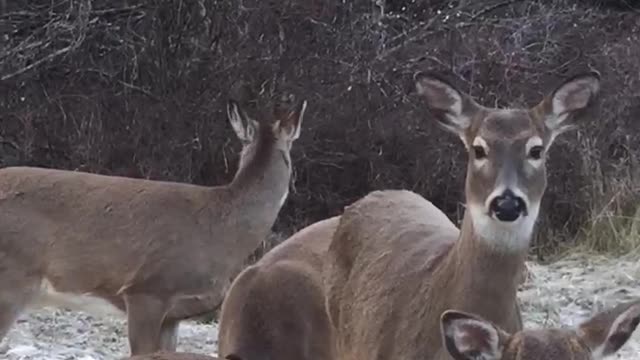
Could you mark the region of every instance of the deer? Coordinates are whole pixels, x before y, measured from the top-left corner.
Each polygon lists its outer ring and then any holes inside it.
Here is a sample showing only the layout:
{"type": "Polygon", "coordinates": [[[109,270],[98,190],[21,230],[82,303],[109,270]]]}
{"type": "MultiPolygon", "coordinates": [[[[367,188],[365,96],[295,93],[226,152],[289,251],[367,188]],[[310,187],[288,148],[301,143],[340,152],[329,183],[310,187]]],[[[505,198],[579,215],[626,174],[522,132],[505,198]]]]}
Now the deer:
{"type": "Polygon", "coordinates": [[[564,327],[520,330],[512,334],[496,324],[477,315],[452,309],[447,310],[440,316],[440,324],[443,346],[454,360],[537,360],[541,359],[550,360],[597,360],[613,355],[623,347],[633,334],[640,321],[640,301],[636,300],[619,304],[612,308],[599,312],[576,326],[564,327]]]}
{"type": "Polygon", "coordinates": [[[451,359],[440,340],[439,317],[444,310],[453,308],[479,315],[512,333],[523,328],[516,294],[518,285],[523,281],[523,268],[546,184],[546,159],[548,150],[557,136],[577,126],[580,115],[588,109],[599,90],[600,75],[594,71],[569,77],[532,108],[491,108],[481,105],[442,76],[420,71],[414,77],[417,94],[422,98],[437,124],[458,136],[467,150],[468,159],[465,183],[466,208],[460,229],[438,208],[420,195],[408,190],[375,190],[345,208],[326,255],[323,271],[327,310],[334,333],[335,351],[339,360],[400,358],[434,360],[451,359]]]}
{"type": "Polygon", "coordinates": [[[221,358],[229,360],[249,360],[270,359],[293,360],[333,360],[331,327],[325,307],[322,273],[324,257],[340,218],[336,216],[315,223],[304,228],[270,250],[256,263],[244,269],[234,280],[229,289],[221,307],[218,335],[218,352],[221,358]]]}
{"type": "Polygon", "coordinates": [[[56,307],[74,305],[83,308],[97,298],[100,308],[106,303],[117,312],[126,315],[130,353],[135,355],[175,349],[180,321],[213,312],[220,306],[233,274],[237,274],[244,261],[260,244],[270,231],[288,195],[292,169],[290,152],[294,141],[299,138],[307,101],[294,101],[293,95],[287,95],[270,110],[261,108],[252,117],[238,99],[230,98],[227,103],[228,121],[242,144],[237,172],[229,184],[212,187],[183,183],[93,174],[85,172],[29,167],[9,167],[0,170],[0,288],[0,341],[4,337],[19,314],[31,305],[56,307]]]}

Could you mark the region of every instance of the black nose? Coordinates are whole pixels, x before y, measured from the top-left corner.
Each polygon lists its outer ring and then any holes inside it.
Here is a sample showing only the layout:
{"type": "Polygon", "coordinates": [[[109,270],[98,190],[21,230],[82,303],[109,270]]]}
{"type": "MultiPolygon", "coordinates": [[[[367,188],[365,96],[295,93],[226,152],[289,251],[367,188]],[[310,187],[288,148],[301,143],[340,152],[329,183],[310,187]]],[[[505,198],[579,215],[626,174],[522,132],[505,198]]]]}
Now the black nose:
{"type": "Polygon", "coordinates": [[[491,202],[489,208],[490,212],[494,214],[498,220],[506,222],[512,222],[519,218],[519,216],[526,212],[526,206],[524,200],[520,197],[516,196],[511,190],[506,190],[504,193],[494,198],[491,202]]]}

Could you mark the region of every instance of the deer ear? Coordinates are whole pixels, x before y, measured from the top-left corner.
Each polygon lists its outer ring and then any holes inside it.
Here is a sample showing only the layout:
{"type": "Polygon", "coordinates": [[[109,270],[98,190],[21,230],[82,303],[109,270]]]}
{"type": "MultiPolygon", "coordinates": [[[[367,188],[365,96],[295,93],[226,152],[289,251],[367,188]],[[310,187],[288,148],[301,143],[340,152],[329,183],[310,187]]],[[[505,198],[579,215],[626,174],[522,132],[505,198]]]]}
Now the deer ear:
{"type": "Polygon", "coordinates": [[[600,84],[600,75],[596,72],[588,72],[590,73],[581,74],[574,76],[566,80],[543,100],[537,107],[542,114],[545,126],[551,133],[551,139],[561,133],[572,129],[576,126],[573,120],[573,115],[579,111],[587,107],[599,92],[600,84]]]}
{"type": "Polygon", "coordinates": [[[463,312],[452,310],[446,310],[441,317],[441,330],[444,346],[452,357],[456,360],[473,360],[477,359],[494,360],[500,360],[504,344],[508,334],[503,331],[490,322],[476,316],[463,312]]]}
{"type": "Polygon", "coordinates": [[[466,94],[460,91],[445,80],[433,74],[428,74],[419,72],[414,77],[417,92],[424,98],[426,105],[440,125],[464,139],[465,132],[471,125],[471,121],[475,113],[483,108],[466,94]]]}
{"type": "Polygon", "coordinates": [[[601,312],[578,326],[578,334],[591,349],[593,354],[594,358],[599,359],[614,354],[628,341],[640,322],[640,301],[634,301],[621,304],[611,309],[601,312]]]}
{"type": "Polygon", "coordinates": [[[285,132],[291,141],[298,139],[300,136],[300,130],[302,127],[302,121],[304,118],[304,114],[307,109],[307,101],[302,99],[296,106],[294,110],[288,113],[280,124],[281,129],[285,132]]]}
{"type": "Polygon", "coordinates": [[[249,143],[252,142],[256,134],[258,125],[257,121],[251,119],[235,100],[229,99],[227,105],[227,113],[229,121],[236,134],[241,141],[245,143],[249,143]]]}
{"type": "Polygon", "coordinates": [[[299,101],[292,110],[286,111],[280,115],[276,115],[277,117],[275,125],[275,131],[291,141],[298,139],[300,135],[302,123],[307,106],[307,100],[299,101]]]}

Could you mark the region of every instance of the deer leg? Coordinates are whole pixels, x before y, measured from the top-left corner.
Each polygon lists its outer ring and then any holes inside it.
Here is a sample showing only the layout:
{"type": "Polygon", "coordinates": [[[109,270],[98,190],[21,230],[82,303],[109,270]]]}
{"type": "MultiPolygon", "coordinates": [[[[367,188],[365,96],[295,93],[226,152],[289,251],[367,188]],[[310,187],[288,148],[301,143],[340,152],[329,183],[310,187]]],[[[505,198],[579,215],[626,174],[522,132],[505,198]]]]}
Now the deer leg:
{"type": "Polygon", "coordinates": [[[517,326],[516,330],[519,331],[523,329],[523,323],[522,316],[521,312],[519,299],[516,298],[515,305],[516,325],[517,326]]]}
{"type": "Polygon", "coordinates": [[[29,275],[30,270],[25,269],[12,259],[5,257],[0,252],[0,341],[4,338],[15,321],[20,314],[35,297],[40,289],[40,285],[41,279],[33,274],[29,275]]]}
{"type": "Polygon", "coordinates": [[[141,294],[129,295],[125,295],[125,301],[127,313],[128,336],[130,345],[131,355],[136,355],[150,353],[158,351],[161,345],[161,327],[168,308],[167,301],[156,296],[147,294],[141,294]]]}
{"type": "Polygon", "coordinates": [[[37,281],[22,279],[22,283],[14,281],[6,281],[5,274],[0,274],[0,302],[0,341],[2,341],[20,314],[35,296],[38,288],[37,281]]]}
{"type": "Polygon", "coordinates": [[[162,324],[161,328],[160,339],[160,346],[162,350],[170,351],[175,352],[177,345],[177,338],[180,321],[172,319],[165,319],[162,324]]]}
{"type": "Polygon", "coordinates": [[[186,319],[192,319],[199,316],[203,316],[213,313],[220,305],[221,301],[218,296],[210,294],[202,296],[185,297],[178,299],[174,299],[172,307],[167,313],[162,324],[160,339],[162,349],[170,351],[175,351],[177,346],[177,335],[180,321],[186,319]]]}
{"type": "Polygon", "coordinates": [[[21,299],[15,298],[9,298],[5,299],[3,295],[3,299],[0,299],[0,342],[6,336],[13,324],[24,309],[26,307],[26,303],[21,299]]]}

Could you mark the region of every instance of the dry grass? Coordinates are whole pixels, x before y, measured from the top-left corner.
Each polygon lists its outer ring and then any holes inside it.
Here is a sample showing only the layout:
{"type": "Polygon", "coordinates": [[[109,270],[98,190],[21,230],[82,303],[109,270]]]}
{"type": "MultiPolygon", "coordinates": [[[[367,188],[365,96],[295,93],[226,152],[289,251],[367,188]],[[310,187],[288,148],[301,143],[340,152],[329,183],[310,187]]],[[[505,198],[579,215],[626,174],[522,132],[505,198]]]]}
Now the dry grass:
{"type": "Polygon", "coordinates": [[[576,242],[578,244],[578,248],[597,253],[607,253],[618,256],[628,254],[638,253],[640,249],[640,201],[637,190],[629,192],[618,192],[603,206],[594,210],[591,217],[579,235],[581,240],[576,242]]]}

